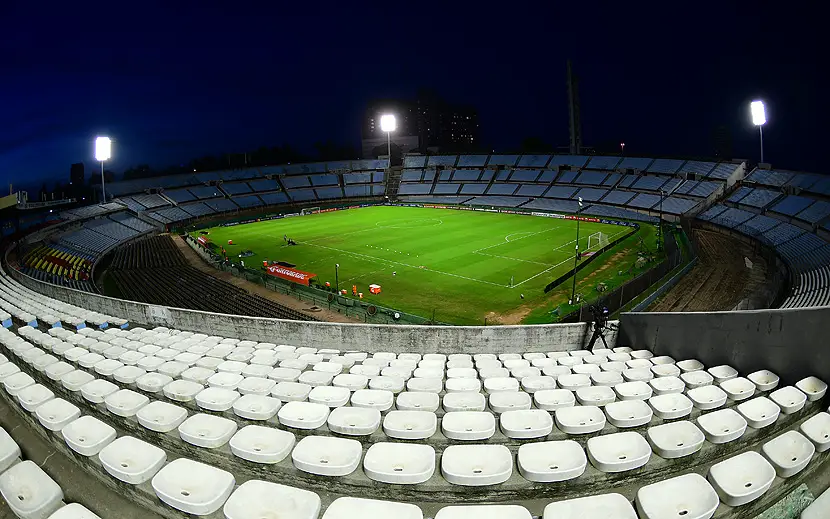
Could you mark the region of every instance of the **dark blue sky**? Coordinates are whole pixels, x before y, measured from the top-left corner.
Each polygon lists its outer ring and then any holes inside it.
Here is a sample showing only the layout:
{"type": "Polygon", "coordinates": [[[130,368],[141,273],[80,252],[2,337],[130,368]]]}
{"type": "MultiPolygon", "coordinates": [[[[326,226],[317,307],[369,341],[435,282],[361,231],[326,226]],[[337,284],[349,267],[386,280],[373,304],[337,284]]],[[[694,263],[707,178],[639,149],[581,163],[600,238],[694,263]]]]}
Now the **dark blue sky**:
{"type": "Polygon", "coordinates": [[[557,145],[567,145],[565,62],[570,57],[580,78],[585,144],[625,141],[629,154],[711,155],[711,129],[720,123],[730,127],[736,156],[757,160],[757,131],[749,123],[748,102],[757,96],[767,100],[769,121],[765,128],[766,158],[777,167],[826,172],[821,160],[828,132],[818,122],[828,115],[828,101],[819,89],[828,82],[827,59],[818,48],[826,34],[815,2],[577,2],[439,2],[246,2],[184,1],[104,2],[0,2],[0,178],[17,184],[67,177],[71,162],[86,161],[88,172],[96,167],[91,150],[95,134],[108,134],[116,140],[111,168],[118,171],[143,162],[162,167],[204,154],[246,151],[262,145],[291,144],[308,151],[316,140],[359,143],[360,119],[369,98],[413,95],[419,87],[430,87],[449,100],[473,104],[479,109],[483,141],[503,150],[532,135],[557,145]]]}

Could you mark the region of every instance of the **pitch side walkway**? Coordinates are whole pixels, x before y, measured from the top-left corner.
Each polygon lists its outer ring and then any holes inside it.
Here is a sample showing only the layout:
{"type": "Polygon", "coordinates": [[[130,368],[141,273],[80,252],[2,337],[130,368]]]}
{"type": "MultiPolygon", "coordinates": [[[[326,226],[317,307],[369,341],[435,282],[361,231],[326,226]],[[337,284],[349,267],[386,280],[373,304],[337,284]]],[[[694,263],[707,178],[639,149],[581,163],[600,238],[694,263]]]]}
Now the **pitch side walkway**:
{"type": "Polygon", "coordinates": [[[191,265],[205,273],[212,276],[287,307],[328,322],[351,323],[361,323],[361,321],[324,308],[315,312],[309,310],[311,304],[297,300],[287,295],[272,291],[262,286],[235,276],[228,272],[222,272],[205,263],[187,244],[180,236],[171,234],[173,240],[191,265]]]}

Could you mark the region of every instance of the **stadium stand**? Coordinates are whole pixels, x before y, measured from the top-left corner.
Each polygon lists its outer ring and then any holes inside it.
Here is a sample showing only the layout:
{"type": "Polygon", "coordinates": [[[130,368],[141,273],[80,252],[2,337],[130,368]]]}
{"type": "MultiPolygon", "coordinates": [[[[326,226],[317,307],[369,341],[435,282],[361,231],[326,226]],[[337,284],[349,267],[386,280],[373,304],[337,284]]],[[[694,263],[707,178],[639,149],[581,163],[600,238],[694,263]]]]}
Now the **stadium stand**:
{"type": "Polygon", "coordinates": [[[155,304],[213,312],[288,319],[311,320],[316,319],[295,311],[209,275],[189,265],[179,249],[168,235],[159,235],[144,239],[117,249],[107,272],[123,296],[129,299],[155,304]]]}

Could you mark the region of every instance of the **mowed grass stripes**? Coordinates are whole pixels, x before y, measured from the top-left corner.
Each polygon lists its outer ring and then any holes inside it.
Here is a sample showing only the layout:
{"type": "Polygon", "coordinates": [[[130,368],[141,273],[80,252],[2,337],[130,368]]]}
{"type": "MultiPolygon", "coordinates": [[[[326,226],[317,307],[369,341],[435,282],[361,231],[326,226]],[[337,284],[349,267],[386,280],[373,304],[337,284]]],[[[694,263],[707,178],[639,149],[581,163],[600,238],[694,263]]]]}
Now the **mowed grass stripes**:
{"type": "MultiPolygon", "coordinates": [[[[246,267],[259,269],[264,259],[293,263],[298,269],[316,273],[320,282],[335,284],[335,264],[339,264],[340,288],[350,291],[355,284],[366,301],[427,317],[454,324],[482,324],[486,316],[490,322],[514,322],[516,310],[549,302],[543,290],[547,283],[573,268],[576,222],[560,219],[484,212],[389,206],[376,206],[209,229],[211,241],[226,248],[232,257],[249,248],[255,255],[244,259],[246,267]],[[368,284],[382,285],[382,294],[369,295],[368,284]],[[296,241],[297,246],[287,246],[283,239],[284,234],[296,241]]],[[[628,231],[627,227],[580,222],[580,249],[585,251],[589,235],[601,231],[611,239],[628,231]]]]}

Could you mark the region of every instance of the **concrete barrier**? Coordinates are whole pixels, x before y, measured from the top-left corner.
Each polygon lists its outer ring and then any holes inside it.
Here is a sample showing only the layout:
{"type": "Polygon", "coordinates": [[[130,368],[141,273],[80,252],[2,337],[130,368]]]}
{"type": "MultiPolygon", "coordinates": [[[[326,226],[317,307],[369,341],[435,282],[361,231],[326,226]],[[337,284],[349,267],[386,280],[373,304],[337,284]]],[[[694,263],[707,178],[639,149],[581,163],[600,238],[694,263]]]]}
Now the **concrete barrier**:
{"type": "Polygon", "coordinates": [[[658,355],[669,355],[678,360],[696,358],[708,366],[729,364],[745,375],[760,369],[769,369],[782,377],[782,385],[793,383],[806,376],[813,375],[830,382],[830,350],[827,346],[827,335],[830,322],[830,307],[799,309],[778,309],[731,312],[647,313],[625,313],[621,315],[619,344],[648,349],[658,355]]]}
{"type": "MultiPolygon", "coordinates": [[[[541,325],[471,327],[465,326],[422,326],[321,323],[219,314],[133,302],[80,291],[43,282],[10,268],[13,277],[24,286],[55,299],[94,311],[127,319],[134,325],[162,326],[212,335],[243,338],[251,340],[347,350],[407,352],[479,353],[567,351],[581,348],[589,338],[590,326],[585,323],[541,325]]],[[[613,332],[605,336],[611,346],[617,335],[613,332]]]]}

